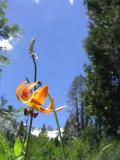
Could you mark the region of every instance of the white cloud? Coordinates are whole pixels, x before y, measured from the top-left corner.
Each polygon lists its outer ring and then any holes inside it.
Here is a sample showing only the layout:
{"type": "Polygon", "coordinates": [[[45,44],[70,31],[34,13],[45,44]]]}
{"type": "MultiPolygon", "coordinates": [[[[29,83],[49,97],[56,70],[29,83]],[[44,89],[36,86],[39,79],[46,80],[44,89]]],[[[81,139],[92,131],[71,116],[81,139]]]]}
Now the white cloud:
{"type": "MultiPolygon", "coordinates": [[[[74,0],[68,0],[70,4],[70,5],[74,5],[74,0]]],[[[40,0],[34,0],[35,3],[39,4],[40,2],[40,0]]]]}
{"type": "Polygon", "coordinates": [[[74,0],[69,0],[69,3],[72,5],[74,5],[74,0]]]}
{"type": "Polygon", "coordinates": [[[34,0],[38,5],[40,2],[40,0],[34,0]]]}
{"type": "Polygon", "coordinates": [[[13,42],[13,37],[8,38],[10,39],[1,39],[0,42],[0,48],[5,51],[8,51],[13,49],[12,40],[13,42]]]}

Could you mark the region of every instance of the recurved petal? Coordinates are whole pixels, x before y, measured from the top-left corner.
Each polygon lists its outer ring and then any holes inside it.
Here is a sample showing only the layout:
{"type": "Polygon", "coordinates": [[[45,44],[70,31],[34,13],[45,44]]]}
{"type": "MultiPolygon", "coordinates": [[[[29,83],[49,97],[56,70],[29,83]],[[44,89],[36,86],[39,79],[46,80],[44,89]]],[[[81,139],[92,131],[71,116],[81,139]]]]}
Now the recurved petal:
{"type": "Polygon", "coordinates": [[[43,86],[43,87],[38,89],[32,98],[31,101],[33,103],[36,105],[38,105],[42,106],[43,105],[48,94],[48,86],[46,85],[47,86],[43,86]]]}
{"type": "MultiPolygon", "coordinates": [[[[62,106],[60,107],[55,109],[55,111],[59,111],[63,109],[68,108],[68,106],[62,106]]],[[[54,111],[53,110],[53,112],[54,112],[54,111]]]]}
{"type": "Polygon", "coordinates": [[[31,83],[26,85],[23,89],[21,94],[21,98],[26,101],[29,99],[29,95],[32,88],[34,88],[37,84],[39,82],[31,82],[31,83]]]}
{"type": "MultiPolygon", "coordinates": [[[[53,108],[54,106],[51,102],[50,105],[45,109],[41,107],[43,106],[39,107],[39,106],[35,108],[36,110],[43,113],[48,114],[52,112],[54,112],[53,108]]],[[[61,107],[60,107],[56,109],[55,110],[56,112],[61,110],[65,108],[67,108],[67,106],[63,106],[61,107]]]]}
{"type": "Polygon", "coordinates": [[[39,108],[39,110],[38,111],[42,113],[48,114],[52,112],[51,110],[43,109],[44,108],[39,108]]]}
{"type": "MultiPolygon", "coordinates": [[[[54,112],[54,110],[46,109],[41,108],[40,107],[38,111],[43,113],[48,114],[52,112],[54,112]]],[[[56,112],[62,110],[62,109],[67,108],[67,106],[63,106],[61,107],[60,107],[56,109],[55,110],[56,112]]]]}
{"type": "Polygon", "coordinates": [[[35,105],[31,107],[38,111],[42,113],[48,114],[49,113],[53,111],[54,110],[46,109],[42,108],[42,106],[36,105],[35,105]]]}
{"type": "Polygon", "coordinates": [[[17,87],[16,92],[16,96],[19,101],[20,101],[21,95],[22,90],[25,85],[26,81],[24,81],[17,87]]]}
{"type": "Polygon", "coordinates": [[[54,106],[54,98],[51,98],[51,101],[49,105],[46,109],[47,110],[53,110],[54,106]]]}

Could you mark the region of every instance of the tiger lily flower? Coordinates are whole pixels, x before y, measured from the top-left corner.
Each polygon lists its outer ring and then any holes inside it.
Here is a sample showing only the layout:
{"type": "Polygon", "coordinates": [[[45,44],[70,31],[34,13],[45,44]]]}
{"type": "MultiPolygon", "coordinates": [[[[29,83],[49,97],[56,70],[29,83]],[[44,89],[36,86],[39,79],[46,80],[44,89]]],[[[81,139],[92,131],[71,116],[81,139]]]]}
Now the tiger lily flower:
{"type": "MultiPolygon", "coordinates": [[[[49,96],[48,91],[48,86],[46,85],[40,88],[39,88],[31,93],[31,90],[40,82],[32,82],[28,84],[27,85],[25,80],[24,82],[23,82],[17,87],[16,92],[16,96],[19,101],[28,105],[32,110],[34,109],[40,112],[44,113],[48,114],[46,113],[54,112],[54,98],[49,96]],[[47,97],[48,96],[50,100],[50,103],[46,109],[42,108],[43,105],[47,97]]],[[[60,108],[55,109],[55,111],[59,111],[63,109],[63,108],[67,108],[64,106],[62,107],[58,107],[60,108]]]]}

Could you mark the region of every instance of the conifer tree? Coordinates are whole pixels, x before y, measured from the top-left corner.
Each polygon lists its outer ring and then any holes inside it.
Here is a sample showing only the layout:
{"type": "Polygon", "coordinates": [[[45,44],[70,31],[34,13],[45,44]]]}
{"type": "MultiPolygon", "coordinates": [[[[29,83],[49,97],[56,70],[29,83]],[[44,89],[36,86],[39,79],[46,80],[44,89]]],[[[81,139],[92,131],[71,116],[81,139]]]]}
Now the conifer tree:
{"type": "Polygon", "coordinates": [[[65,133],[67,137],[72,136],[77,137],[75,136],[80,136],[83,129],[84,129],[85,123],[85,113],[83,104],[81,96],[85,89],[85,78],[81,75],[77,76],[74,79],[68,92],[68,104],[72,109],[71,108],[71,113],[66,123],[65,128],[65,133]]]}
{"type": "Polygon", "coordinates": [[[84,0],[88,10],[89,19],[89,34],[85,42],[85,47],[92,66],[91,70],[87,70],[87,90],[84,96],[84,104],[86,108],[90,115],[94,117],[97,123],[100,124],[101,128],[104,128],[104,132],[108,135],[112,135],[117,136],[120,124],[120,35],[120,2],[117,0],[84,0]]]}

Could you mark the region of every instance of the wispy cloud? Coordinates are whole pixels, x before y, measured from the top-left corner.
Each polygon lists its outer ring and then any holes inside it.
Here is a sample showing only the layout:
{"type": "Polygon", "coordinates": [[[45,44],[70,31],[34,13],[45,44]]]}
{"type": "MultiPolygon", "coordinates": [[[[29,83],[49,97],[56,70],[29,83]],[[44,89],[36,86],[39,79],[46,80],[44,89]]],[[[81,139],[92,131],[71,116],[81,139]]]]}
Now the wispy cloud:
{"type": "Polygon", "coordinates": [[[8,38],[10,39],[1,39],[0,42],[0,49],[5,50],[3,51],[8,51],[13,49],[12,40],[13,42],[13,37],[8,38]]]}
{"type": "Polygon", "coordinates": [[[40,2],[40,0],[34,0],[35,2],[35,3],[39,4],[40,2]]]}
{"type": "MultiPolygon", "coordinates": [[[[74,0],[68,0],[70,4],[70,5],[74,5],[74,0]]],[[[40,2],[40,0],[34,0],[35,3],[39,4],[40,2]]]]}
{"type": "Polygon", "coordinates": [[[69,0],[69,3],[72,5],[74,5],[74,0],[69,0]]]}

